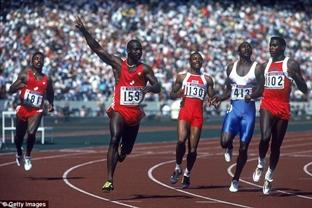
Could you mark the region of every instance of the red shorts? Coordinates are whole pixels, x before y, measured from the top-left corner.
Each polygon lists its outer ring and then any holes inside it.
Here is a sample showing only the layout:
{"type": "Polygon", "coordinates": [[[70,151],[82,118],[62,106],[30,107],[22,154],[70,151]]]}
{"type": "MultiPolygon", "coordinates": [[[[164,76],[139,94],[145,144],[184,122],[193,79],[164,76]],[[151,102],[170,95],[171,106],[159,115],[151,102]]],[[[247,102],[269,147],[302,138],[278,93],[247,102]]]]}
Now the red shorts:
{"type": "Polygon", "coordinates": [[[275,100],[262,99],[261,101],[260,108],[268,111],[272,113],[272,115],[280,118],[284,120],[289,120],[290,116],[290,104],[286,102],[275,101],[275,100]]]}
{"type": "Polygon", "coordinates": [[[203,122],[203,112],[198,110],[194,111],[195,110],[192,110],[197,108],[191,108],[193,109],[188,108],[181,108],[179,112],[179,115],[178,120],[183,120],[189,122],[191,126],[195,127],[202,128],[203,122]]]}
{"type": "Polygon", "coordinates": [[[16,116],[25,121],[29,118],[37,115],[42,113],[43,111],[43,109],[40,109],[28,107],[20,105],[19,104],[16,108],[16,116]]]}
{"type": "Polygon", "coordinates": [[[135,126],[139,124],[141,120],[145,115],[144,111],[139,107],[130,107],[132,108],[126,107],[118,107],[116,110],[116,107],[110,106],[107,110],[106,112],[110,119],[111,117],[113,112],[118,112],[122,117],[126,124],[130,126],[135,126]]]}

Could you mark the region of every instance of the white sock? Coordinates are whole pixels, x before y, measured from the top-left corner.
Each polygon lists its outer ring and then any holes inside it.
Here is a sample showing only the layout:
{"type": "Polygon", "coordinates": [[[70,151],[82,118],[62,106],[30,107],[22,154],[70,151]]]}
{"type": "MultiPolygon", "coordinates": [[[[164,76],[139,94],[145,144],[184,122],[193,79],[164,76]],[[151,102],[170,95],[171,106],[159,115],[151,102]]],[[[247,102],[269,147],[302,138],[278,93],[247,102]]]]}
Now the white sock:
{"type": "Polygon", "coordinates": [[[258,163],[257,167],[260,168],[264,168],[265,164],[265,158],[261,159],[263,158],[258,157],[258,163]]]}
{"type": "Polygon", "coordinates": [[[175,170],[179,170],[180,171],[181,170],[181,166],[178,164],[176,164],[175,170]]]}
{"type": "Polygon", "coordinates": [[[184,172],[184,176],[189,177],[190,177],[191,172],[186,168],[184,172]]]}

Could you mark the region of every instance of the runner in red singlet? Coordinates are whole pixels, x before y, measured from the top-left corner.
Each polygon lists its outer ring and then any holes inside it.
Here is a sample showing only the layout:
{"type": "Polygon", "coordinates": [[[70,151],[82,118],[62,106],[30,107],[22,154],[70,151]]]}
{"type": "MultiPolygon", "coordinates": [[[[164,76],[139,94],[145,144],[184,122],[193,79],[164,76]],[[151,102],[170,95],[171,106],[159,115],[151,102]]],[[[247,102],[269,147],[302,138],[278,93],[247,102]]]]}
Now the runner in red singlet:
{"type": "Polygon", "coordinates": [[[273,180],[273,174],[278,162],[280,154],[280,150],[287,128],[290,115],[290,105],[289,97],[291,90],[291,81],[294,80],[299,90],[306,94],[307,92],[307,85],[302,76],[299,63],[292,59],[284,55],[286,44],[285,40],[280,37],[271,37],[269,49],[271,57],[266,65],[264,73],[265,81],[263,95],[260,106],[260,120],[261,140],[259,146],[259,153],[258,164],[253,176],[253,181],[258,182],[265,167],[265,157],[269,147],[270,140],[271,138],[271,152],[269,165],[265,175],[265,179],[263,187],[263,194],[269,194],[271,190],[271,183],[273,180]]]}
{"type": "Polygon", "coordinates": [[[185,153],[186,147],[185,143],[188,139],[188,146],[187,163],[182,182],[182,188],[188,188],[190,184],[190,177],[191,171],[196,160],[197,152],[197,147],[200,139],[202,124],[203,126],[203,105],[206,94],[208,93],[209,97],[212,97],[214,93],[213,86],[213,81],[211,77],[200,72],[203,62],[203,58],[199,52],[195,52],[191,54],[189,61],[191,68],[189,72],[182,74],[178,74],[171,93],[171,98],[176,99],[174,98],[182,97],[181,107],[178,119],[178,139],[176,147],[176,164],[174,172],[170,178],[170,182],[175,185],[182,173],[181,163],[185,153]]]}
{"type": "Polygon", "coordinates": [[[139,128],[141,118],[145,115],[140,106],[145,94],[149,92],[156,93],[160,93],[160,85],[153,72],[152,68],[149,66],[140,62],[140,59],[142,55],[142,48],[141,43],[137,40],[128,41],[127,48],[128,57],[124,61],[119,57],[114,56],[110,54],[93,38],[87,30],[79,17],[76,18],[76,26],[84,36],[90,48],[107,64],[111,66],[114,74],[116,84],[115,85],[113,103],[107,111],[110,119],[110,130],[111,138],[107,155],[107,179],[102,188],[103,191],[108,192],[114,190],[113,181],[113,177],[118,160],[120,163],[125,159],[126,155],[130,154],[135,142],[139,128]],[[148,82],[151,85],[147,85],[148,82]]]}
{"type": "Polygon", "coordinates": [[[48,111],[53,112],[54,91],[53,89],[52,80],[48,78],[48,76],[42,73],[42,69],[44,62],[44,55],[40,52],[36,52],[32,58],[32,68],[21,71],[17,79],[10,87],[9,92],[14,93],[20,91],[19,98],[20,96],[20,103],[16,109],[16,130],[15,143],[17,152],[16,157],[16,162],[19,167],[24,162],[24,168],[27,172],[32,168],[31,157],[31,152],[33,148],[36,138],[35,138],[38,127],[39,127],[43,112],[44,99],[47,99],[49,103],[48,107],[48,111]],[[23,156],[22,149],[23,141],[26,131],[28,136],[27,143],[27,147],[25,156],[23,156]]]}

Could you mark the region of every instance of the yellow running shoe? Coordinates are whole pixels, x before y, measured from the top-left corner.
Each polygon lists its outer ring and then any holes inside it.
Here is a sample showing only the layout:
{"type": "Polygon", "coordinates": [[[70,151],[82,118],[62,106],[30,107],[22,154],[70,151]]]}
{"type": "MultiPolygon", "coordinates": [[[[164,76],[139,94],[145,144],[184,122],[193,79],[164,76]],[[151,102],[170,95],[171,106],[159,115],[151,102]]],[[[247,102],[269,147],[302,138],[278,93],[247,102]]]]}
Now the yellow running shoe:
{"type": "Polygon", "coordinates": [[[111,181],[107,180],[102,187],[102,191],[105,192],[110,192],[114,190],[113,183],[111,181]]]}

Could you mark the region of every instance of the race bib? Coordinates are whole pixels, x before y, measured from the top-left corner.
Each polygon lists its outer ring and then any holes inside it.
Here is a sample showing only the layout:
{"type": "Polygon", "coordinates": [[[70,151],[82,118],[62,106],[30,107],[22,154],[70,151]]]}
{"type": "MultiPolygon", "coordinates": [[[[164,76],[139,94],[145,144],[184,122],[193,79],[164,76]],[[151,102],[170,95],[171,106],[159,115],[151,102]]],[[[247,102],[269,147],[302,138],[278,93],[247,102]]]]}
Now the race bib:
{"type": "Polygon", "coordinates": [[[253,88],[244,86],[240,86],[234,85],[236,86],[232,86],[231,99],[234,100],[242,100],[244,99],[246,95],[248,95],[252,94],[252,89],[253,88]]]}
{"type": "Polygon", "coordinates": [[[203,100],[205,96],[205,90],[202,86],[196,85],[198,84],[187,83],[184,88],[184,95],[187,97],[193,98],[197,98],[203,100]]]}
{"type": "Polygon", "coordinates": [[[285,78],[284,74],[278,73],[268,73],[265,77],[265,86],[266,88],[275,89],[282,89],[284,88],[284,84],[285,78]]]}
{"type": "Polygon", "coordinates": [[[120,104],[123,105],[139,105],[139,104],[143,98],[142,87],[121,87],[120,90],[120,104]]]}
{"type": "Polygon", "coordinates": [[[25,92],[24,97],[24,104],[31,107],[40,108],[42,106],[43,100],[43,95],[33,91],[31,91],[27,89],[25,92]]]}

